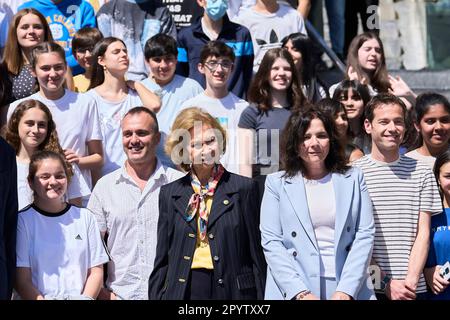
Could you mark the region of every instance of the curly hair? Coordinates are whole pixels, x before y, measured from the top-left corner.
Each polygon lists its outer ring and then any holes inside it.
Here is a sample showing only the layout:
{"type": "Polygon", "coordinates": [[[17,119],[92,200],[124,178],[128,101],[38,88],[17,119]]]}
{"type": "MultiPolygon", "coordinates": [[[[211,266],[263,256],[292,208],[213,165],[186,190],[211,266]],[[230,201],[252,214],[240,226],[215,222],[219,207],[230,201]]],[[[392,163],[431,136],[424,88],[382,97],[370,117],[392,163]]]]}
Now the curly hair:
{"type": "MultiPolygon", "coordinates": [[[[27,111],[33,108],[37,108],[45,113],[47,120],[47,134],[44,140],[38,147],[38,151],[51,151],[63,155],[64,151],[60,145],[56,129],[56,125],[54,121],[51,113],[47,106],[38,100],[28,99],[18,104],[11,117],[6,127],[5,139],[14,149],[17,155],[19,154],[21,146],[21,142],[19,134],[19,124],[22,118],[27,111]]],[[[68,170],[72,175],[73,173],[70,165],[68,170]]]]}
{"type": "Polygon", "coordinates": [[[272,67],[276,60],[276,59],[280,58],[288,62],[291,68],[292,74],[292,81],[286,93],[291,110],[294,111],[301,108],[307,99],[305,97],[301,88],[301,83],[299,78],[291,55],[285,48],[275,48],[267,51],[263,58],[260,67],[255,75],[248,92],[248,101],[256,104],[259,110],[263,112],[266,112],[272,108],[272,89],[270,85],[270,76],[272,67]]]}
{"type": "Polygon", "coordinates": [[[299,146],[303,143],[305,135],[313,119],[319,119],[323,124],[329,138],[330,144],[329,152],[325,160],[325,167],[330,172],[337,172],[342,173],[348,170],[344,147],[338,138],[338,136],[333,119],[327,114],[313,106],[292,113],[282,134],[281,156],[282,164],[282,169],[285,169],[285,177],[293,177],[299,173],[307,174],[307,169],[303,160],[299,155],[299,146]]]}
{"type": "Polygon", "coordinates": [[[184,154],[185,148],[179,149],[178,154],[175,152],[180,144],[180,142],[184,148],[192,137],[185,137],[184,134],[194,127],[199,122],[204,125],[207,125],[215,131],[218,140],[222,142],[222,150],[220,150],[222,155],[225,153],[227,140],[225,129],[221,126],[219,122],[207,112],[197,107],[191,107],[181,111],[174,121],[169,135],[166,140],[165,149],[166,154],[169,155],[174,163],[180,163],[180,167],[185,171],[189,171],[192,161],[188,155],[184,154]]]}

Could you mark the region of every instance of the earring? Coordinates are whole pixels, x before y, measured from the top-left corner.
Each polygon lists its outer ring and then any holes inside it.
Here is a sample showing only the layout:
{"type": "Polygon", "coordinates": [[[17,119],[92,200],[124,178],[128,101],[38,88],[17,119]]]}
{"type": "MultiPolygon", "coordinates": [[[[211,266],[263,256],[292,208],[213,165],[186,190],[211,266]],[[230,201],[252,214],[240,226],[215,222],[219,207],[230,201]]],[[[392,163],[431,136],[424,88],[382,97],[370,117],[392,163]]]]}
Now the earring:
{"type": "Polygon", "coordinates": [[[106,71],[106,66],[103,66],[103,70],[106,71]]]}

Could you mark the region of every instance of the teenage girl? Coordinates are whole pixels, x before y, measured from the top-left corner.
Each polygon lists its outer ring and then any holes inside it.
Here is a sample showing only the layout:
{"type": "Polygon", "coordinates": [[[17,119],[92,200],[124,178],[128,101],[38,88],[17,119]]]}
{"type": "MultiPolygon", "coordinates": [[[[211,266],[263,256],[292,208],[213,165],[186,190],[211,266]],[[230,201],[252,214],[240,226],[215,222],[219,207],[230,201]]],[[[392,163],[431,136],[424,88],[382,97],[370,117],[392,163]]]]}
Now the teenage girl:
{"type": "Polygon", "coordinates": [[[415,128],[419,134],[412,151],[408,152],[406,155],[412,158],[425,162],[432,168],[437,156],[445,152],[449,148],[450,132],[450,103],[445,97],[437,93],[424,93],[418,96],[416,101],[415,110],[416,119],[415,122],[415,128]]]}
{"type": "Polygon", "coordinates": [[[28,98],[16,101],[10,105],[8,112],[8,120],[19,103],[26,99],[32,99],[40,101],[49,108],[55,122],[60,144],[64,150],[65,157],[69,163],[78,165],[86,181],[91,185],[91,170],[100,170],[103,163],[103,156],[102,137],[96,103],[90,96],[76,93],[64,88],[64,78],[68,70],[64,49],[55,43],[44,42],[36,46],[32,52],[32,71],[39,84],[39,91],[28,98]]]}
{"type": "Polygon", "coordinates": [[[126,158],[125,154],[122,149],[120,122],[125,114],[133,107],[142,106],[146,107],[154,112],[158,112],[161,106],[160,98],[138,81],[126,81],[125,76],[128,70],[130,62],[127,49],[123,41],[114,37],[108,37],[101,40],[96,45],[93,52],[91,71],[91,80],[88,93],[96,102],[99,112],[101,127],[104,140],[105,154],[105,162],[101,172],[102,176],[115,170],[122,166],[126,158]]]}
{"type": "Polygon", "coordinates": [[[91,212],[86,209],[73,206],[64,201],[68,183],[71,177],[65,159],[59,154],[49,151],[39,151],[31,156],[28,181],[34,193],[34,203],[19,213],[18,218],[16,251],[17,255],[16,283],[15,288],[22,299],[31,300],[92,300],[96,298],[103,284],[103,264],[109,260],[103,244],[97,224],[91,212]]]}
{"type": "MultiPolygon", "coordinates": [[[[7,127],[5,136],[8,143],[13,147],[16,152],[18,186],[18,192],[19,210],[33,202],[33,193],[27,181],[29,170],[30,157],[40,150],[52,151],[57,153],[64,154],[58,140],[55,123],[49,110],[42,102],[32,99],[23,101],[19,104],[12,115],[7,127]]],[[[82,176],[77,165],[67,167],[74,174],[73,178],[68,188],[68,194],[69,203],[77,205],[81,205],[81,197],[91,194],[89,188],[82,176]]]]}
{"type": "Polygon", "coordinates": [[[364,127],[364,119],[365,105],[369,102],[370,98],[369,90],[367,86],[362,84],[356,80],[344,80],[338,84],[334,92],[333,97],[334,100],[338,101],[344,105],[345,111],[348,118],[350,141],[366,154],[370,153],[371,145],[371,139],[366,133],[364,127]]]}

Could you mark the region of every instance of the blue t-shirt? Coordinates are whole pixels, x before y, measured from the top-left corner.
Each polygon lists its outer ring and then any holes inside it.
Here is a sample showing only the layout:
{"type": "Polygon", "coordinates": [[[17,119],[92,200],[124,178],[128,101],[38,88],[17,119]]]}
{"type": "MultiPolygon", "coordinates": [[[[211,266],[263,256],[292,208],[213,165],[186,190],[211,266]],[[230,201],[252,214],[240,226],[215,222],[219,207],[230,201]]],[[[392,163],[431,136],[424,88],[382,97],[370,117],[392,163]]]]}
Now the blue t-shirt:
{"type": "Polygon", "coordinates": [[[204,91],[198,82],[192,79],[186,78],[175,74],[171,82],[162,87],[149,78],[147,78],[141,82],[143,84],[150,90],[155,93],[160,97],[162,106],[160,111],[156,114],[161,135],[161,138],[156,153],[162,164],[168,167],[176,168],[169,157],[164,150],[164,146],[171,129],[171,127],[176,117],[183,108],[182,107],[184,102],[198,95],[204,91]]]}
{"type": "Polygon", "coordinates": [[[54,41],[64,48],[68,65],[71,67],[73,75],[76,75],[84,72],[83,68],[79,66],[78,62],[72,54],[72,47],[71,43],[74,35],[78,30],[84,27],[96,27],[96,22],[94,10],[91,4],[90,4],[84,0],[66,0],[56,4],[49,0],[35,0],[31,1],[28,1],[19,6],[18,10],[26,8],[33,8],[39,11],[46,19],[49,25],[54,41]]]}
{"type": "MultiPolygon", "coordinates": [[[[438,265],[444,265],[448,261],[450,261],[450,208],[445,208],[444,212],[438,215],[433,216],[431,220],[431,242],[426,267],[432,267],[438,265]]],[[[450,300],[450,285],[444,292],[438,295],[430,294],[430,299],[435,300],[450,300]]]]}

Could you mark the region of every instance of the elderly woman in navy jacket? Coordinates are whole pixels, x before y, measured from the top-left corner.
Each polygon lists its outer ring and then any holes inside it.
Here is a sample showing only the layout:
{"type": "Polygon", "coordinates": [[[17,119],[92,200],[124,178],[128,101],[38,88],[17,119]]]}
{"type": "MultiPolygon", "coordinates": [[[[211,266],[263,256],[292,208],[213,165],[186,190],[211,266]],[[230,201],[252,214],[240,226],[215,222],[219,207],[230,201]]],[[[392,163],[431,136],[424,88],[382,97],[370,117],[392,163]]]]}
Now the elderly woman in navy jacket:
{"type": "Polygon", "coordinates": [[[182,111],[175,120],[169,137],[166,144],[166,151],[188,174],[180,179],[162,187],[160,192],[157,246],[154,268],[149,280],[149,299],[189,300],[222,299],[263,299],[265,273],[265,263],[258,230],[259,205],[256,185],[251,179],[230,173],[220,164],[219,159],[225,150],[226,136],[224,129],[212,116],[198,108],[189,108],[182,111]]]}
{"type": "Polygon", "coordinates": [[[283,141],[282,152],[284,171],[272,174],[267,177],[261,211],[261,220],[262,244],[268,266],[265,299],[276,299],[320,300],[329,299],[344,300],[357,299],[375,299],[374,291],[367,271],[374,239],[374,225],[371,201],[362,174],[358,169],[347,167],[342,147],[337,140],[333,120],[316,109],[308,109],[292,114],[283,133],[283,141]]]}

